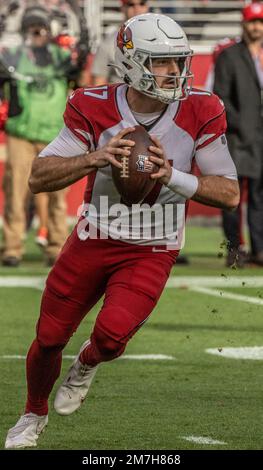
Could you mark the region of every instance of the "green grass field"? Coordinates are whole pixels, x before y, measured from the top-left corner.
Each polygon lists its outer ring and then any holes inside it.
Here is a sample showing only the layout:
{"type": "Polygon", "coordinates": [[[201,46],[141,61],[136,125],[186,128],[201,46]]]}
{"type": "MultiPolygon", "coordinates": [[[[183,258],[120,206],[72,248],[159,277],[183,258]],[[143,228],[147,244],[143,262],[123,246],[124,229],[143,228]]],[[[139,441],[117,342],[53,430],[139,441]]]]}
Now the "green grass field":
{"type": "MultiPolygon", "coordinates": [[[[186,277],[178,287],[166,288],[151,318],[130,342],[125,355],[165,355],[173,358],[150,360],[124,359],[101,365],[93,384],[88,398],[80,411],[68,417],[59,417],[52,409],[53,394],[50,401],[50,419],[48,429],[39,440],[39,449],[248,449],[262,449],[263,422],[262,401],[262,359],[235,359],[223,356],[225,348],[262,347],[263,315],[263,283],[260,278],[263,274],[263,269],[252,268],[239,271],[224,268],[224,260],[220,257],[222,237],[220,229],[189,227],[184,252],[190,256],[191,265],[174,267],[172,278],[186,277]],[[197,288],[209,286],[207,293],[195,290],[191,283],[194,278],[197,288]],[[216,355],[206,353],[209,347],[220,353],[216,355]],[[225,298],[226,294],[241,296],[237,298],[225,298]],[[237,277],[237,284],[233,285],[233,279],[237,277]],[[198,276],[206,276],[205,281],[198,276]]],[[[27,277],[46,276],[48,271],[42,263],[40,253],[33,243],[31,234],[27,243],[27,253],[24,263],[17,269],[0,268],[0,294],[1,330],[0,359],[1,371],[0,401],[1,417],[0,437],[2,449],[7,429],[14,425],[23,410],[26,390],[25,383],[25,360],[3,356],[25,355],[34,335],[34,329],[38,314],[41,290],[18,285],[27,277]],[[15,275],[14,287],[3,287],[4,279],[12,280],[15,275]]],[[[84,340],[88,337],[99,308],[99,304],[87,317],[65,351],[65,355],[75,355],[84,340]]],[[[70,359],[63,359],[63,374],[70,364],[70,359]]]]}

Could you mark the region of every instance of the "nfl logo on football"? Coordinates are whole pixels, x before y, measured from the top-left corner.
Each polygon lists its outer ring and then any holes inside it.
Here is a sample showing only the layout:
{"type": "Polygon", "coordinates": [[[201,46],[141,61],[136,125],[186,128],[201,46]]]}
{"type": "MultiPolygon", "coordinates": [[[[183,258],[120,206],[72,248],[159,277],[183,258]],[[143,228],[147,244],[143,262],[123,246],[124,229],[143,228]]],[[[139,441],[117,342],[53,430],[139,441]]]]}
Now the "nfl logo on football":
{"type": "Polygon", "coordinates": [[[142,172],[146,172],[151,173],[153,170],[153,163],[150,161],[148,156],[143,155],[139,155],[136,163],[137,169],[137,171],[142,172]]]}

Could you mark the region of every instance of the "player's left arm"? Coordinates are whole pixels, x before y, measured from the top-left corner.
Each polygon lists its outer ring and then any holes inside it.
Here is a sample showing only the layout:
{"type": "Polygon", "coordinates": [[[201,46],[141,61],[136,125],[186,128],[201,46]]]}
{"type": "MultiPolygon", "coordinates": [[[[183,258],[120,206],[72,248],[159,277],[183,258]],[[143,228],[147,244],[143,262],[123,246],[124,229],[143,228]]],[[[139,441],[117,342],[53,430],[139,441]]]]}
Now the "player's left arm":
{"type": "Polygon", "coordinates": [[[162,184],[166,185],[172,190],[180,194],[188,199],[192,199],[207,205],[229,209],[234,209],[238,206],[240,198],[239,188],[235,166],[229,152],[224,136],[219,136],[216,140],[201,148],[196,152],[195,156],[197,164],[203,176],[198,177],[194,175],[182,172],[172,168],[166,157],[165,152],[161,144],[157,138],[152,136],[154,145],[149,148],[158,157],[154,156],[149,158],[160,167],[158,172],[152,175],[152,179],[159,180],[162,184]]]}
{"type": "Polygon", "coordinates": [[[198,187],[196,193],[192,197],[193,200],[200,202],[204,204],[221,208],[226,209],[236,209],[239,203],[240,199],[240,195],[238,182],[222,176],[214,176],[211,175],[207,176],[202,176],[198,178],[198,187]]]}

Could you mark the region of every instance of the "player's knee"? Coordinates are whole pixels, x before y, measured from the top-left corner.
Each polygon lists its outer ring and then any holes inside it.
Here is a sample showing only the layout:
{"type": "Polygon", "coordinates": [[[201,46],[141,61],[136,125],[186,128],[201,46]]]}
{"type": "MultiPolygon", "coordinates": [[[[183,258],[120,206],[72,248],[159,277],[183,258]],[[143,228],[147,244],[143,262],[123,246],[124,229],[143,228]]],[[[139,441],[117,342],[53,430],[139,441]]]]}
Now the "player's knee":
{"type": "Polygon", "coordinates": [[[59,348],[63,349],[66,345],[69,339],[65,334],[64,331],[59,328],[50,328],[41,326],[38,330],[37,333],[37,340],[41,348],[59,348]]]}
{"type": "Polygon", "coordinates": [[[120,342],[114,339],[110,334],[105,332],[99,328],[95,327],[94,331],[92,335],[92,341],[95,346],[98,357],[100,361],[109,361],[114,359],[120,356],[125,350],[126,344],[120,342]]]}

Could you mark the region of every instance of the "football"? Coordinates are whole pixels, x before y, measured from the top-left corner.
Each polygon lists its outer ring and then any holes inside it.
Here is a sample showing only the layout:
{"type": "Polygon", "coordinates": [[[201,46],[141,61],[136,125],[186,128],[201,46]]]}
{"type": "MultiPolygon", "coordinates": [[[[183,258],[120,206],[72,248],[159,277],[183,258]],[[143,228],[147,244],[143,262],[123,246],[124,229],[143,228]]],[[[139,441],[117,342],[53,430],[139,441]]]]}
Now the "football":
{"type": "Polygon", "coordinates": [[[120,195],[123,202],[128,205],[136,204],[143,201],[153,189],[156,182],[150,178],[150,174],[158,172],[159,167],[148,159],[152,154],[149,150],[149,145],[154,145],[148,133],[143,126],[137,125],[134,131],[124,136],[124,139],[132,140],[136,143],[131,149],[131,153],[129,157],[117,155],[116,158],[122,165],[122,170],[112,165],[112,175],[114,183],[120,195]]]}

